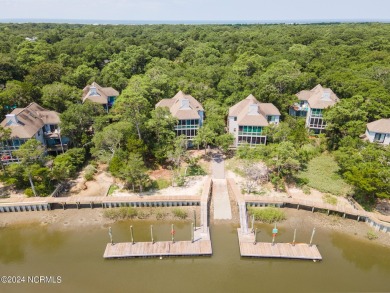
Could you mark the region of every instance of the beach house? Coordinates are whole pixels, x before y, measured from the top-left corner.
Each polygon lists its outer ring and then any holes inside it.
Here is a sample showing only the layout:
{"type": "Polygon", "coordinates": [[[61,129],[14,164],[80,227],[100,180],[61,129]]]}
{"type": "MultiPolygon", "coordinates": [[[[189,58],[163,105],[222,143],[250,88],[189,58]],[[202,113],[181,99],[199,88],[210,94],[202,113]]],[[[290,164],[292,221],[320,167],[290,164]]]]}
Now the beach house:
{"type": "Polygon", "coordinates": [[[87,85],[83,90],[82,100],[83,104],[86,100],[88,100],[95,103],[103,105],[104,109],[108,112],[109,110],[113,105],[116,99],[119,95],[119,92],[111,87],[102,87],[95,82],[94,81],[91,85],[87,85]]]}
{"type": "Polygon", "coordinates": [[[25,142],[30,139],[34,138],[41,142],[46,147],[46,151],[57,153],[65,151],[69,142],[69,139],[61,136],[59,125],[60,121],[58,112],[48,110],[35,103],[31,103],[26,108],[16,108],[9,114],[7,114],[5,119],[1,123],[2,128],[10,130],[10,139],[2,140],[0,146],[0,151],[2,163],[6,164],[18,161],[18,158],[13,155],[13,151],[17,150],[25,142]]]}
{"type": "Polygon", "coordinates": [[[280,120],[280,111],[271,103],[260,103],[253,95],[249,95],[248,97],[233,106],[229,109],[228,122],[228,130],[234,137],[234,147],[237,147],[242,144],[247,143],[252,146],[253,145],[266,144],[266,136],[264,133],[263,129],[271,124],[278,124],[280,120]]]}
{"type": "Polygon", "coordinates": [[[324,88],[319,84],[310,90],[303,90],[296,94],[299,100],[299,102],[291,106],[290,105],[289,114],[296,117],[306,117],[306,127],[310,129],[314,134],[319,134],[323,132],[326,126],[326,122],[323,118],[323,113],[325,108],[331,107],[337,103],[340,100],[332,90],[328,88],[324,88]]]}
{"type": "Polygon", "coordinates": [[[365,135],[366,139],[367,139],[371,142],[373,142],[385,145],[389,145],[390,143],[390,118],[386,119],[383,119],[377,120],[367,124],[365,135]]]}
{"type": "Polygon", "coordinates": [[[175,127],[175,132],[177,136],[185,135],[188,142],[188,146],[192,146],[193,139],[197,134],[198,129],[203,126],[204,118],[204,110],[201,104],[192,96],[179,91],[173,98],[169,99],[163,99],[155,105],[158,107],[168,107],[172,115],[178,119],[178,123],[175,127]]]}

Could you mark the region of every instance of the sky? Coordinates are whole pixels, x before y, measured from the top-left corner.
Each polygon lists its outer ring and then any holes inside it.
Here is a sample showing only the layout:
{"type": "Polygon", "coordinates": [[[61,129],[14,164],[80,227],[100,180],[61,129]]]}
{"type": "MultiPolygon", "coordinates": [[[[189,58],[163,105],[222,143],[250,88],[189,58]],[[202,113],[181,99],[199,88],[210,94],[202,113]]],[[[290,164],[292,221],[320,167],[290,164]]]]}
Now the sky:
{"type": "Polygon", "coordinates": [[[237,20],[266,21],[279,20],[283,21],[302,20],[390,20],[390,0],[0,0],[0,21],[6,19],[74,19],[97,20],[212,20],[237,20]]]}

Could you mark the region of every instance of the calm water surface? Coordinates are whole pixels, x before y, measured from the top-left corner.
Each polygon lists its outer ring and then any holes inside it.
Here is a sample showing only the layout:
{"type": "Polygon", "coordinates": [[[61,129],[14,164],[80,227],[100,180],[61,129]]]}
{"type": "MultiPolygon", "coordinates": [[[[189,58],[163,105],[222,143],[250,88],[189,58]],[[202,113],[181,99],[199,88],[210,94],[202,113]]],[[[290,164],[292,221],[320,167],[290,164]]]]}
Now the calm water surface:
{"type": "MultiPolygon", "coordinates": [[[[61,276],[62,284],[20,284],[8,285],[0,284],[0,292],[230,292],[390,292],[390,250],[365,241],[358,241],[342,234],[330,233],[317,229],[314,242],[319,244],[319,248],[324,260],[321,262],[286,260],[252,259],[240,259],[235,225],[219,224],[211,227],[214,255],[210,258],[183,258],[104,260],[102,256],[108,239],[107,227],[80,228],[64,231],[54,231],[45,227],[30,227],[7,228],[0,230],[0,275],[43,276],[61,276]]],[[[170,224],[144,222],[133,222],[136,241],[150,241],[150,224],[154,225],[155,239],[160,240],[170,240],[170,224]]],[[[130,241],[129,222],[112,225],[114,241],[130,241]]],[[[190,239],[190,224],[176,223],[176,240],[190,239]]],[[[270,241],[272,226],[258,225],[260,231],[258,241],[270,241]]],[[[290,228],[280,227],[278,241],[291,241],[293,232],[290,228]]],[[[309,242],[311,231],[298,231],[297,241],[309,242]]]]}

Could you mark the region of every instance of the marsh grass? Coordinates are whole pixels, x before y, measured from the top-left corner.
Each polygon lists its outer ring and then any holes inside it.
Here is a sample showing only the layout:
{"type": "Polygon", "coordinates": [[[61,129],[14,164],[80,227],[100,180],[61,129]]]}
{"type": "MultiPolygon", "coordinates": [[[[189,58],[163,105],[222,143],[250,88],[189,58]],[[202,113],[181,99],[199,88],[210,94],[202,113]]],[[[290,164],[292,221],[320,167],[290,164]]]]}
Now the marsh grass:
{"type": "Polygon", "coordinates": [[[263,208],[258,208],[250,207],[248,210],[250,216],[254,215],[254,217],[256,221],[260,221],[266,223],[272,223],[281,221],[285,219],[286,217],[284,212],[278,208],[271,207],[263,208]]]}

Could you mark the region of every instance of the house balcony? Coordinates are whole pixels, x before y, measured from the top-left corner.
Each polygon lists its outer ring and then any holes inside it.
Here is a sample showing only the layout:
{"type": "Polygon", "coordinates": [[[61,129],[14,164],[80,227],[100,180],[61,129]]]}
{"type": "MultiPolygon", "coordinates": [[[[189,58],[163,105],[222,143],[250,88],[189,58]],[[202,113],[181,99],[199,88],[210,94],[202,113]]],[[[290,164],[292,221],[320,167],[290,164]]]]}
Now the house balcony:
{"type": "Polygon", "coordinates": [[[311,129],[325,129],[326,127],[326,125],[322,124],[310,124],[309,127],[311,129]]]}
{"type": "Polygon", "coordinates": [[[295,103],[290,107],[292,108],[296,111],[308,111],[308,104],[304,104],[302,105],[299,103],[295,103]]]}
{"type": "Polygon", "coordinates": [[[238,136],[237,142],[237,146],[246,145],[246,144],[250,146],[262,145],[266,144],[266,136],[255,136],[251,135],[249,136],[238,136]]]}
{"type": "Polygon", "coordinates": [[[199,125],[176,125],[174,129],[177,130],[186,130],[199,129],[199,125]]]}
{"type": "Polygon", "coordinates": [[[310,118],[314,117],[321,118],[323,117],[323,114],[321,113],[310,113],[310,118]]]}
{"type": "Polygon", "coordinates": [[[68,150],[68,145],[66,144],[55,144],[53,145],[49,145],[46,147],[46,151],[49,152],[57,152],[55,153],[66,151],[68,150]]]}
{"type": "Polygon", "coordinates": [[[289,107],[289,115],[296,117],[306,117],[308,112],[308,108],[307,104],[303,105],[298,104],[300,103],[295,103],[295,104],[289,107]]]}
{"type": "Polygon", "coordinates": [[[13,155],[13,151],[18,150],[19,148],[19,146],[2,146],[0,149],[0,156],[1,162],[3,165],[7,165],[12,163],[19,162],[19,158],[13,155]]]}
{"type": "Polygon", "coordinates": [[[238,134],[240,136],[262,136],[262,132],[252,131],[254,132],[248,131],[239,131],[238,134]]]}

